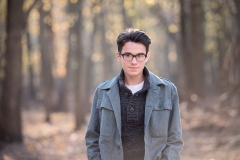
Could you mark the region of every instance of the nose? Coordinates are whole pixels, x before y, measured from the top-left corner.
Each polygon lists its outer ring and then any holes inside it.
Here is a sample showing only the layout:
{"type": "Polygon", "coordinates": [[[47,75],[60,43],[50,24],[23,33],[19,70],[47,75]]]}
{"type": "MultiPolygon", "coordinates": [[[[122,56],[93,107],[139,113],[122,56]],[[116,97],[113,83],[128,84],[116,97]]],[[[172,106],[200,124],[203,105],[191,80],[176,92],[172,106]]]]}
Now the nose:
{"type": "Polygon", "coordinates": [[[132,61],[130,62],[134,64],[137,63],[136,57],[133,57],[132,61]]]}

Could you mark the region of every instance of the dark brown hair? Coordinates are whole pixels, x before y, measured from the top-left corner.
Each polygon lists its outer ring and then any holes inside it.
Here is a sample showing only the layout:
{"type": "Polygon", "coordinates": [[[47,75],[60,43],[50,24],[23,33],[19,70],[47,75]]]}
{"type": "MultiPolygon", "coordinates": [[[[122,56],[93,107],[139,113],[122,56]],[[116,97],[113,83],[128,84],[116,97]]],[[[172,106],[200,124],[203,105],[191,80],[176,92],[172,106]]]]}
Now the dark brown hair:
{"type": "Polygon", "coordinates": [[[126,42],[130,42],[131,40],[131,42],[142,43],[146,48],[146,53],[147,55],[149,48],[150,43],[151,45],[151,41],[147,34],[143,31],[139,29],[138,29],[129,28],[124,31],[125,32],[120,33],[117,39],[118,50],[119,54],[122,50],[122,48],[126,42]]]}

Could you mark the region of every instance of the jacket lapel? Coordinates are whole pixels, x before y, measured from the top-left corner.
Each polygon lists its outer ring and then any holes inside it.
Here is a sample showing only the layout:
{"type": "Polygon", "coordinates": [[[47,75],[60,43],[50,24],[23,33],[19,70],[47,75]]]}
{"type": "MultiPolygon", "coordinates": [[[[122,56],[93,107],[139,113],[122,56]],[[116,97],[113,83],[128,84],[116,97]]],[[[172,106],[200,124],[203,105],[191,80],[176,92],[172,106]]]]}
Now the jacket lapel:
{"type": "Polygon", "coordinates": [[[147,93],[146,99],[145,112],[145,117],[144,122],[145,128],[149,123],[149,122],[152,112],[154,106],[158,97],[160,90],[159,84],[160,85],[167,85],[160,79],[155,77],[158,77],[156,76],[152,73],[150,72],[149,76],[150,86],[150,87],[147,93]]]}
{"type": "Polygon", "coordinates": [[[119,131],[121,137],[121,112],[120,101],[119,90],[118,85],[113,85],[109,90],[107,93],[108,96],[110,100],[114,113],[116,119],[117,127],[119,131]]]}
{"type": "Polygon", "coordinates": [[[152,87],[152,84],[148,91],[146,98],[145,113],[145,118],[144,122],[145,124],[145,128],[148,125],[150,118],[153,108],[154,105],[156,101],[159,91],[159,87],[155,86],[157,87],[152,87]]]}

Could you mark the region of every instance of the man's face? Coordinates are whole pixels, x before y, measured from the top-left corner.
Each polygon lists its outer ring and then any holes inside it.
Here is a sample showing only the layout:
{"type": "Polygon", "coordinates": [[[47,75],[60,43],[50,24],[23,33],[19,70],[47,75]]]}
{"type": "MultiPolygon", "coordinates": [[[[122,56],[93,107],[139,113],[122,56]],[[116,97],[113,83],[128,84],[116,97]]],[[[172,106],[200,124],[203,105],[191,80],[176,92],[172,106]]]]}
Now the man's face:
{"type": "Polygon", "coordinates": [[[132,78],[142,76],[144,67],[146,62],[147,62],[150,56],[150,53],[148,53],[146,59],[140,62],[139,60],[138,62],[135,56],[131,61],[127,61],[122,58],[124,57],[119,54],[132,54],[130,55],[145,54],[146,56],[146,47],[141,43],[130,42],[126,42],[122,48],[122,49],[121,53],[117,53],[116,56],[118,60],[118,62],[119,60],[124,71],[124,73],[126,77],[130,77],[132,78]]]}

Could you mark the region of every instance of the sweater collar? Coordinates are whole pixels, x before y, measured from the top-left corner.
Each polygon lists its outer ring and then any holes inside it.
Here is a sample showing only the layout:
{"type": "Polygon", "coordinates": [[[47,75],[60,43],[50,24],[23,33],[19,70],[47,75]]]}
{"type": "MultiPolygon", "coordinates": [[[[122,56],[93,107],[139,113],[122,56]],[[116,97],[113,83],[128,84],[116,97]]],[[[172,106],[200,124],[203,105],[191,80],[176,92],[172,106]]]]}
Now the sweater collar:
{"type": "MultiPolygon", "coordinates": [[[[143,88],[139,91],[137,92],[141,92],[140,93],[145,91],[149,89],[150,87],[149,76],[149,72],[146,66],[145,66],[143,70],[143,73],[145,77],[144,82],[143,88]]],[[[124,79],[124,73],[123,68],[120,73],[118,78],[119,86],[120,88],[126,90],[130,92],[130,90],[125,86],[124,79]]]]}

